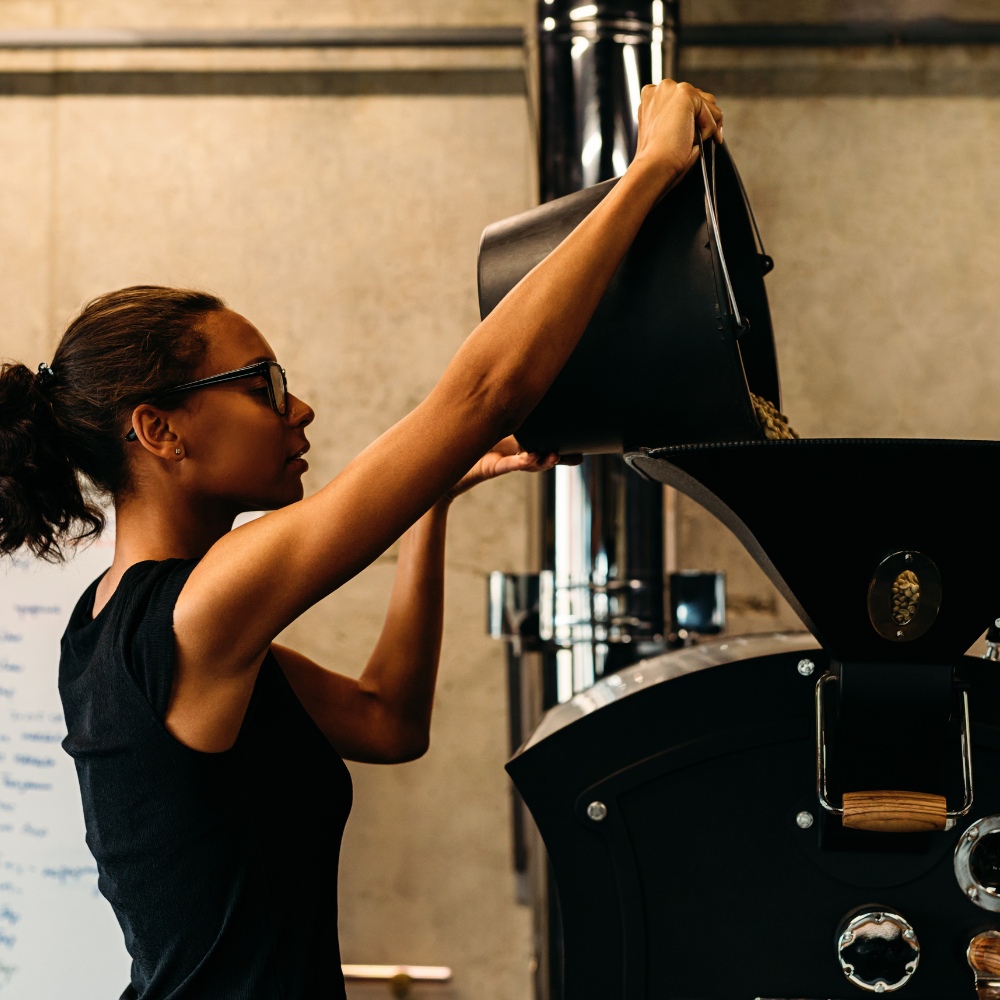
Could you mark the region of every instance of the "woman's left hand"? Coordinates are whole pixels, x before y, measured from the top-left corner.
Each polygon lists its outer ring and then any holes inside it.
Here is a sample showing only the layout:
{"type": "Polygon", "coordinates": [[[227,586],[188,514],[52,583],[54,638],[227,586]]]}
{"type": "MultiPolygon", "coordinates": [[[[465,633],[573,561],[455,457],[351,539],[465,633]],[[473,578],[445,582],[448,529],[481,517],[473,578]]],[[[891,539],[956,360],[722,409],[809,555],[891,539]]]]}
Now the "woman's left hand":
{"type": "Polygon", "coordinates": [[[543,455],[521,451],[514,436],[508,436],[502,440],[483,456],[463,478],[450,490],[446,493],[443,499],[450,500],[480,483],[513,471],[536,472],[546,471],[558,464],[580,464],[581,456],[563,456],[553,453],[543,455]]]}

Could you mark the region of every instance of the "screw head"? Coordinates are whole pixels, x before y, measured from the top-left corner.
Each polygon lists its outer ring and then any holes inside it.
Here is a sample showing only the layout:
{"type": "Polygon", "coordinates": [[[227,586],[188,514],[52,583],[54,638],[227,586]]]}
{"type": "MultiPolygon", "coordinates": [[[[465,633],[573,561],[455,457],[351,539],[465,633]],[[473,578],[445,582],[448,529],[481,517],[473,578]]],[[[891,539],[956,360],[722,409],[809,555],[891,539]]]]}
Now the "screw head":
{"type": "Polygon", "coordinates": [[[906,929],[903,934],[903,938],[908,941],[916,941],[916,936],[914,930],[910,929],[906,929]]]}
{"type": "Polygon", "coordinates": [[[608,813],[607,807],[603,802],[595,801],[589,804],[586,811],[588,818],[595,822],[601,822],[607,817],[608,813]]]}
{"type": "Polygon", "coordinates": [[[851,944],[854,939],[854,935],[850,932],[844,932],[841,937],[840,942],[842,946],[847,946],[851,944]]]}
{"type": "Polygon", "coordinates": [[[815,669],[815,665],[813,661],[807,658],[804,658],[799,661],[797,665],[797,669],[800,675],[807,677],[813,674],[815,669]]]}
{"type": "Polygon", "coordinates": [[[812,813],[804,809],[797,814],[795,820],[798,827],[803,830],[809,829],[814,824],[814,818],[812,813]]]}
{"type": "Polygon", "coordinates": [[[886,988],[886,983],[880,979],[874,986],[874,992],[879,993],[885,992],[886,988]]]}

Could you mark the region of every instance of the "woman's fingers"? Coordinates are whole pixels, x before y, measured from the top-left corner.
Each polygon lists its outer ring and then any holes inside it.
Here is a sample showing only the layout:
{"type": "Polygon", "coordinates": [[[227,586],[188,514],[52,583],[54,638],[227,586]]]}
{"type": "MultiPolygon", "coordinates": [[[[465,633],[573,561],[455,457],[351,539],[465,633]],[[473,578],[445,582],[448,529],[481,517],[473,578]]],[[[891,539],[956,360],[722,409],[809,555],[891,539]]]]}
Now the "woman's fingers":
{"type": "Polygon", "coordinates": [[[500,459],[497,463],[496,468],[497,474],[513,471],[520,471],[535,472],[546,471],[552,468],[561,461],[560,456],[556,453],[541,454],[537,453],[519,452],[518,454],[500,459]]]}
{"type": "Polygon", "coordinates": [[[688,83],[665,80],[659,84],[645,86],[642,91],[639,118],[639,133],[636,158],[663,171],[667,189],[680,179],[698,158],[692,152],[692,146],[700,148],[699,138],[703,141],[714,136],[717,142],[722,141],[719,133],[723,117],[714,94],[701,90],[688,83]]]}
{"type": "Polygon", "coordinates": [[[698,128],[703,141],[714,135],[717,142],[721,142],[721,129],[723,117],[723,111],[718,107],[714,95],[699,90],[700,106],[697,111],[696,116],[698,128]]]}

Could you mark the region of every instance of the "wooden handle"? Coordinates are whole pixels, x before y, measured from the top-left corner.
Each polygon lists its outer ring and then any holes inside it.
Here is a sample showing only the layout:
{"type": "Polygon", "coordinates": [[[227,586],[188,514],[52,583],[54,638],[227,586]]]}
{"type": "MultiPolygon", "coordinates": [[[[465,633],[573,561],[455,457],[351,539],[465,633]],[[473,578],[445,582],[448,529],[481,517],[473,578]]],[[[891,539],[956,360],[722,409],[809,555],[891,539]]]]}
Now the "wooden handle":
{"type": "Polygon", "coordinates": [[[945,829],[947,821],[947,803],[945,797],[932,794],[902,791],[864,791],[843,794],[843,826],[847,828],[880,832],[925,832],[945,829]]]}
{"type": "Polygon", "coordinates": [[[969,944],[967,955],[969,965],[976,972],[977,977],[982,976],[1000,980],[1000,932],[991,930],[976,935],[969,944]]]}

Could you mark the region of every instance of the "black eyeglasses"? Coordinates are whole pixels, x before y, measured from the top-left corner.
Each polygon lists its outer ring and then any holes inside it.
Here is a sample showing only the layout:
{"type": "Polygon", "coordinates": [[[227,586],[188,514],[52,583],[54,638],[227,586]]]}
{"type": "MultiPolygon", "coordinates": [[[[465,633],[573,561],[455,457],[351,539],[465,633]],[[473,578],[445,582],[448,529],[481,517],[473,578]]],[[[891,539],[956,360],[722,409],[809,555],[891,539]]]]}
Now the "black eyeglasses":
{"type": "MultiPolygon", "coordinates": [[[[151,402],[162,397],[189,391],[194,389],[250,377],[263,377],[266,381],[270,403],[273,410],[279,416],[285,414],[287,401],[287,383],[285,370],[275,361],[266,360],[241,368],[225,372],[203,379],[174,386],[159,392],[147,401],[151,402]]],[[[133,428],[126,435],[126,441],[138,440],[133,428]]]]}

